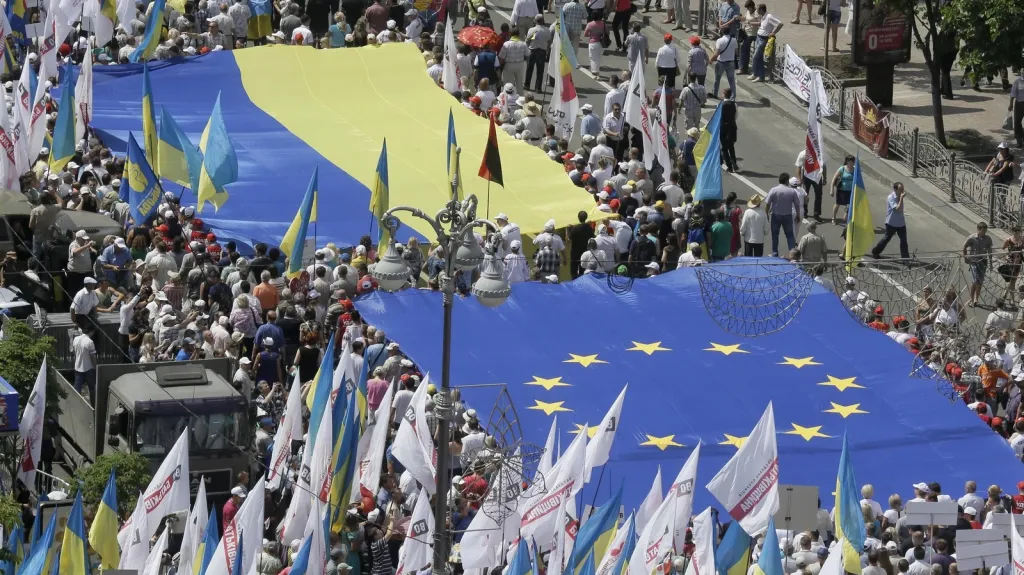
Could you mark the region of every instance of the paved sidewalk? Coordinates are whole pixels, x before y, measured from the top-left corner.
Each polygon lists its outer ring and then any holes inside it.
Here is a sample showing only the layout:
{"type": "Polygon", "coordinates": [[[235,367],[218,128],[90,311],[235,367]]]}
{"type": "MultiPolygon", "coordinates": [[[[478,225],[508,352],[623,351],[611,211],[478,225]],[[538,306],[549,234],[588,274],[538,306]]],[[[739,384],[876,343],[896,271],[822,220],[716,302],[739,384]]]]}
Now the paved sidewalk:
{"type": "MultiPolygon", "coordinates": [[[[951,146],[973,157],[983,157],[993,151],[1000,141],[1006,141],[1013,147],[1014,141],[1012,131],[1001,129],[1009,101],[1009,94],[1003,91],[999,78],[994,78],[991,86],[983,79],[978,92],[969,85],[961,87],[962,70],[956,65],[953,70],[954,91],[955,99],[942,101],[946,136],[951,146]]],[[[911,62],[895,68],[894,105],[889,109],[898,114],[909,127],[919,127],[922,133],[934,134],[930,75],[920,50],[914,45],[911,62]]],[[[781,9],[778,4],[769,4],[769,10],[785,24],[777,38],[779,48],[788,43],[794,51],[812,65],[822,66],[824,29],[817,14],[813,25],[806,24],[806,8],[801,24],[792,24],[795,7],[794,0],[787,0],[781,9]]],[[[850,58],[850,37],[844,30],[850,13],[844,9],[838,37],[839,57],[850,58]]],[[[662,23],[665,14],[652,11],[648,15],[652,26],[660,29],[667,26],[662,23]]],[[[693,3],[695,23],[697,3],[693,3]]],[[[830,51],[830,65],[835,54],[830,51]]]]}

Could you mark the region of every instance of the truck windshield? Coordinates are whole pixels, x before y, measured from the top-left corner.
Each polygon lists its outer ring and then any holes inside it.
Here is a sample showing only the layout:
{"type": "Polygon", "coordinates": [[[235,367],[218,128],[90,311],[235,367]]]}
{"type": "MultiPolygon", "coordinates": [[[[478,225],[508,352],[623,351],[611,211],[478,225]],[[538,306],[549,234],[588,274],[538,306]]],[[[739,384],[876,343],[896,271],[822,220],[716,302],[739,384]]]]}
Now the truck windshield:
{"type": "Polygon", "coordinates": [[[187,415],[146,415],[137,417],[136,435],[139,446],[138,451],[144,455],[163,455],[171,448],[184,429],[190,429],[189,448],[191,452],[211,450],[223,450],[236,449],[244,443],[243,432],[239,427],[244,419],[244,413],[236,413],[218,413],[193,416],[187,415]]]}

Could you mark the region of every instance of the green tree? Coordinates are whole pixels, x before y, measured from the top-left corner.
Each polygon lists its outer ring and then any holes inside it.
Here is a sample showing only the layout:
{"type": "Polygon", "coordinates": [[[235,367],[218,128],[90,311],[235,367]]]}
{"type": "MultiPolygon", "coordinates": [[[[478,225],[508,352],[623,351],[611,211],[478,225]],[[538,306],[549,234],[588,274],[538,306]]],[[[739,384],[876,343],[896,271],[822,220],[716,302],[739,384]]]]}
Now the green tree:
{"type": "Polygon", "coordinates": [[[997,75],[1000,70],[1019,66],[1021,58],[1021,39],[1024,35],[1024,20],[1020,17],[1022,8],[1019,0],[950,0],[942,9],[942,16],[947,28],[956,31],[957,38],[963,42],[959,54],[960,68],[970,67],[977,77],[993,73],[997,75]]]}
{"type": "MultiPolygon", "coordinates": [[[[0,523],[3,527],[5,534],[9,534],[15,525],[21,523],[22,511],[21,505],[16,501],[13,495],[10,494],[0,495],[0,523]]],[[[5,539],[0,547],[0,562],[17,562],[17,557],[7,548],[5,539]]],[[[0,575],[14,575],[14,573],[0,573],[0,575]]]]}
{"type": "MultiPolygon", "coordinates": [[[[4,326],[5,339],[0,342],[0,376],[8,382],[17,392],[22,401],[21,409],[24,410],[24,400],[29,397],[44,357],[53,357],[55,340],[51,336],[39,337],[26,323],[18,321],[5,321],[4,326]]],[[[65,399],[67,394],[54,377],[52,363],[47,381],[47,400],[45,414],[47,418],[55,417],[61,413],[60,400],[65,399]]]]}
{"type": "Polygon", "coordinates": [[[909,16],[911,21],[914,43],[922,53],[929,73],[933,110],[933,121],[935,136],[943,146],[947,145],[944,129],[941,90],[941,59],[953,49],[947,36],[942,34],[943,22],[941,6],[946,0],[879,0],[884,4],[896,9],[909,16]]]}
{"type": "Polygon", "coordinates": [[[116,468],[116,476],[118,512],[121,517],[127,517],[134,508],[140,491],[146,488],[151,478],[149,471],[149,460],[142,454],[123,452],[101,454],[92,465],[77,469],[74,477],[84,486],[83,500],[86,505],[96,506],[101,500],[112,468],[116,468]]]}

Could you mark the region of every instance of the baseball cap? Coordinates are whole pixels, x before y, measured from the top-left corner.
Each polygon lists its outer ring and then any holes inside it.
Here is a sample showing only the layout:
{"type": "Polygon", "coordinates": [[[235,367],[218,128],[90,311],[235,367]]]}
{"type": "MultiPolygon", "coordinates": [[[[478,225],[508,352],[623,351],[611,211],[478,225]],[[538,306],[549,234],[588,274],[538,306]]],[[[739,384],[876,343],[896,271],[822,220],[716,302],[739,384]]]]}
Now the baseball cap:
{"type": "Polygon", "coordinates": [[[1020,490],[1024,490],[1024,481],[1020,481],[1017,485],[1019,491],[1020,490]]]}
{"type": "Polygon", "coordinates": [[[237,496],[244,499],[247,495],[246,491],[242,486],[237,486],[231,489],[231,496],[237,496]]]}
{"type": "Polygon", "coordinates": [[[84,238],[88,237],[88,233],[83,229],[79,229],[75,234],[75,238],[84,238]]]}
{"type": "Polygon", "coordinates": [[[885,546],[886,550],[890,551],[894,551],[898,550],[898,548],[897,544],[893,541],[888,541],[885,546]]]}
{"type": "Polygon", "coordinates": [[[976,509],[972,507],[966,507],[964,510],[964,514],[971,515],[976,515],[977,513],[976,509]]]}
{"type": "Polygon", "coordinates": [[[243,357],[239,359],[239,364],[246,365],[248,365],[252,363],[250,359],[246,357],[243,357]]]}
{"type": "MultiPolygon", "coordinates": [[[[928,485],[925,483],[921,482],[913,485],[913,489],[921,491],[927,493],[930,491],[928,485]]],[[[1024,484],[1024,482],[1021,483],[1024,484]]]]}

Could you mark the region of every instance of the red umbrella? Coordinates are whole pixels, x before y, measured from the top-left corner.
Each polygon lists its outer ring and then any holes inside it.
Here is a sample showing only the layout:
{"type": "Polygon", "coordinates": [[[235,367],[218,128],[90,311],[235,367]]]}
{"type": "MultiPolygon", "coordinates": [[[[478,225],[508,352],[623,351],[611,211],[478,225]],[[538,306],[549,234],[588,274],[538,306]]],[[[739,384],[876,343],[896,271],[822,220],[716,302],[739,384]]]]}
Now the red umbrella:
{"type": "Polygon", "coordinates": [[[503,44],[500,35],[491,28],[484,26],[470,26],[464,28],[458,33],[457,38],[460,42],[475,49],[480,49],[487,46],[497,49],[503,44]]]}

